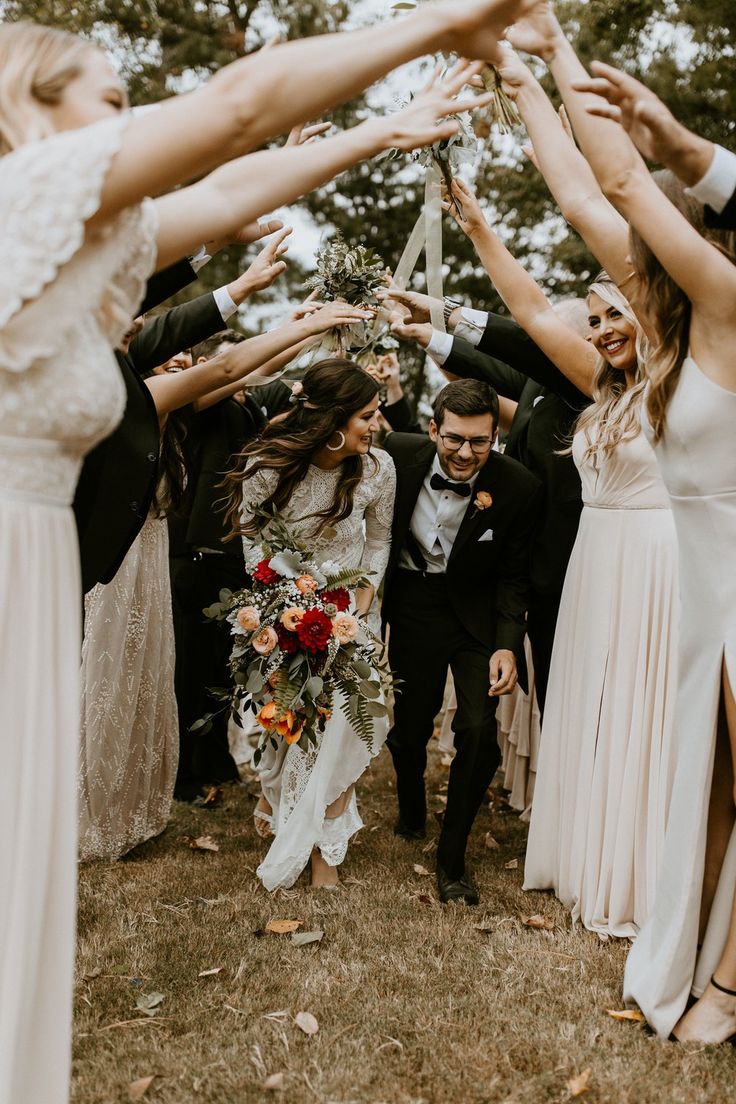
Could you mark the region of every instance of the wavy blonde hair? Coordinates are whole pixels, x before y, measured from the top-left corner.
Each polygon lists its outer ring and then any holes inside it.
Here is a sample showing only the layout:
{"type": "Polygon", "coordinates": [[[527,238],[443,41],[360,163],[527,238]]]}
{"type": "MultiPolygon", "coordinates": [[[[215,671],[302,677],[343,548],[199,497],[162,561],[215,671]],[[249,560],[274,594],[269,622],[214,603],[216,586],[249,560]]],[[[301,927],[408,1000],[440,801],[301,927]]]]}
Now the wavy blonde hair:
{"type": "Polygon", "coordinates": [[[588,290],[588,295],[595,293],[605,302],[619,311],[636,330],[637,382],[632,388],[628,388],[624,372],[613,367],[600,355],[595,369],[592,386],[593,403],[582,412],[576,423],[574,432],[584,431],[587,443],[584,458],[596,460],[610,454],[621,442],[635,438],[641,429],[639,408],[645,384],[643,369],[647,358],[646,339],[629,303],[607,273],[602,270],[588,290]]]}
{"type": "Polygon", "coordinates": [[[92,43],[62,30],[25,21],[0,25],[0,157],[23,144],[48,137],[54,131],[42,107],[57,105],[67,85],[81,73],[87,54],[98,48],[92,43]]]}
{"type": "MultiPolygon", "coordinates": [[[[630,228],[630,249],[632,261],[640,280],[642,304],[653,336],[653,345],[647,361],[647,374],[650,381],[646,402],[648,416],[656,443],[664,432],[667,407],[676,387],[684,359],[688,354],[691,312],[690,300],[667,272],[638,232],[630,228]]],[[[698,232],[736,264],[736,235],[729,231],[706,230],[703,205],[687,194],[681,182],[667,169],[653,173],[653,178],[664,195],[698,232]]]]}

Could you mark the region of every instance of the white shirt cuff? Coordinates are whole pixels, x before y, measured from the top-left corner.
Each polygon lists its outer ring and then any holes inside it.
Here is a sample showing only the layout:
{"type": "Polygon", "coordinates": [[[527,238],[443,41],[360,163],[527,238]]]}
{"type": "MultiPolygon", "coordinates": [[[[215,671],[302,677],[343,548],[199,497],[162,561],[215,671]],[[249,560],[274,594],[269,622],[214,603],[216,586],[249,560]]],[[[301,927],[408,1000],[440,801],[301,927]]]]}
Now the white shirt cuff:
{"type": "Polygon", "coordinates": [[[225,322],[238,311],[238,306],[234,301],[228,291],[227,286],[224,286],[217,289],[213,292],[213,297],[222,317],[225,322]]]}
{"type": "Polygon", "coordinates": [[[736,155],[720,146],[715,144],[714,157],[706,173],[696,185],[685,190],[701,203],[709,206],[717,213],[721,213],[736,190],[736,155]]]}
{"type": "Polygon", "coordinates": [[[426,350],[438,366],[443,365],[452,352],[453,339],[451,335],[433,329],[431,338],[426,350]]]}
{"type": "Polygon", "coordinates": [[[484,333],[488,323],[489,313],[471,308],[462,308],[461,319],[455,327],[455,335],[467,341],[474,346],[478,345],[484,333]]]}

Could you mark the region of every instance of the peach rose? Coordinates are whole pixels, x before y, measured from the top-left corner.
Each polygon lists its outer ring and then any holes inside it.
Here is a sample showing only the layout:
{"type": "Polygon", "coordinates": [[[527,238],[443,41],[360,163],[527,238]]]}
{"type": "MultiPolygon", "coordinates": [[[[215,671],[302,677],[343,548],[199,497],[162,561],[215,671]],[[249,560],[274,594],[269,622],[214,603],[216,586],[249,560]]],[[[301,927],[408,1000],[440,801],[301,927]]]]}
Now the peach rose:
{"type": "Polygon", "coordinates": [[[479,491],[475,497],[474,504],[477,510],[484,510],[491,506],[493,502],[492,496],[489,492],[483,491],[479,491]]]}
{"type": "Polygon", "coordinates": [[[304,615],[304,611],[297,607],[290,607],[285,610],[280,617],[280,621],[288,631],[295,632],[304,615]]]}
{"type": "Polygon", "coordinates": [[[252,646],[257,653],[263,655],[267,655],[271,653],[278,643],[278,638],[274,629],[270,626],[265,626],[254,637],[251,642],[252,646]]]}
{"type": "Polygon", "coordinates": [[[358,622],[351,614],[341,614],[333,620],[333,634],[338,640],[340,644],[347,644],[356,638],[358,631],[358,622]]]}
{"type": "Polygon", "coordinates": [[[299,577],[295,579],[295,584],[302,594],[311,594],[316,592],[318,588],[318,585],[315,579],[311,576],[307,574],[299,577]]]}
{"type": "Polygon", "coordinates": [[[265,729],[269,730],[275,727],[276,702],[272,701],[265,704],[255,718],[258,724],[265,729]]]}
{"type": "Polygon", "coordinates": [[[242,629],[247,632],[254,632],[260,626],[260,617],[258,612],[253,606],[248,606],[239,610],[236,618],[237,622],[242,629]]]}

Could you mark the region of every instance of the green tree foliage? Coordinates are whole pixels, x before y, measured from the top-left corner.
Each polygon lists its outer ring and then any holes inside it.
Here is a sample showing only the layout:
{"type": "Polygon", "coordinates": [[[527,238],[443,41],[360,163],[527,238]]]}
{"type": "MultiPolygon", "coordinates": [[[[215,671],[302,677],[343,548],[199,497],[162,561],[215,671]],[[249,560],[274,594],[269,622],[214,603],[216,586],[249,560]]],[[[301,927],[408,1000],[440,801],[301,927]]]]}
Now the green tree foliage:
{"type": "MultiPolygon", "coordinates": [[[[174,0],[0,0],[0,15],[7,19],[31,18],[97,37],[121,58],[134,103],[152,102],[182,87],[189,88],[231,60],[263,45],[276,31],[290,39],[344,28],[356,6],[347,0],[174,0]]],[[[733,44],[736,34],[736,5],[730,0],[558,0],[558,11],[584,62],[599,58],[622,66],[653,86],[686,125],[714,140],[733,147],[736,122],[736,70],[733,44]]],[[[476,185],[514,251],[555,296],[581,293],[597,266],[575,234],[566,229],[542,181],[520,151],[524,132],[508,137],[492,134],[487,140],[477,168],[476,185]]],[[[423,193],[420,177],[408,161],[403,159],[364,163],[302,202],[319,226],[340,228],[348,243],[372,246],[393,266],[421,208],[423,193]]],[[[476,262],[468,241],[450,224],[445,229],[446,287],[449,293],[475,303],[498,307],[498,299],[476,262]]],[[[204,271],[195,292],[233,278],[239,258],[236,251],[226,253],[204,271]]],[[[334,112],[337,126],[351,125],[371,112],[365,97],[334,112]]],[[[305,273],[292,263],[289,291],[299,297],[305,273]]],[[[390,18],[391,0],[375,5],[378,17],[390,18]]]]}

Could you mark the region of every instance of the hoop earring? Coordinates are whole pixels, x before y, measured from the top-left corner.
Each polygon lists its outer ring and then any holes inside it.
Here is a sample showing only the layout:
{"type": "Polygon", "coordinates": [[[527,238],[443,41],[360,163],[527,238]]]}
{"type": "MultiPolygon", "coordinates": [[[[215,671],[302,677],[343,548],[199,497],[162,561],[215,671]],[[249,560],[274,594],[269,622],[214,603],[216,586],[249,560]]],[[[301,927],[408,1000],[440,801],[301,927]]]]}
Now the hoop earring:
{"type": "Polygon", "coordinates": [[[336,446],[330,446],[328,442],[324,445],[328,451],[336,452],[341,450],[345,446],[346,440],[344,433],[341,431],[336,431],[341,439],[340,443],[336,446]]]}

